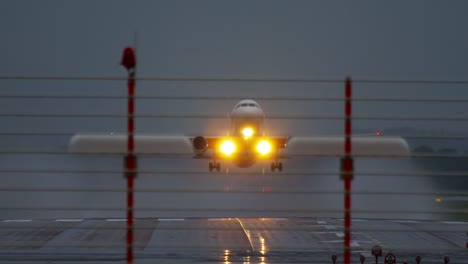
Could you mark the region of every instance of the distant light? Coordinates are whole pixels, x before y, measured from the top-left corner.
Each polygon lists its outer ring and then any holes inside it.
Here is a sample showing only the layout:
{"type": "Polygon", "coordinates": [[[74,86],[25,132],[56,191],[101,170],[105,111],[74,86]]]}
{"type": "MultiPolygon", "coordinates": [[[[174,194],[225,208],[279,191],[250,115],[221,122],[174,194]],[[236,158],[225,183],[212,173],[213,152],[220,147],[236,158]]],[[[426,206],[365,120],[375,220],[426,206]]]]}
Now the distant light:
{"type": "Polygon", "coordinates": [[[381,136],[381,132],[379,131],[377,131],[376,134],[376,136],[381,136]]]}
{"type": "Polygon", "coordinates": [[[247,127],[242,130],[242,134],[246,140],[247,139],[248,139],[253,136],[254,132],[254,130],[252,128],[248,127],[247,127]]]}
{"type": "Polygon", "coordinates": [[[265,155],[271,152],[272,148],[271,143],[266,140],[261,140],[257,145],[257,150],[260,154],[265,155]]]}
{"type": "Polygon", "coordinates": [[[220,146],[220,150],[223,154],[228,155],[230,155],[235,152],[236,148],[236,147],[233,141],[229,140],[226,140],[222,142],[220,146]]]}
{"type": "Polygon", "coordinates": [[[442,202],[442,198],[440,197],[438,197],[434,200],[438,203],[441,203],[442,202]]]}

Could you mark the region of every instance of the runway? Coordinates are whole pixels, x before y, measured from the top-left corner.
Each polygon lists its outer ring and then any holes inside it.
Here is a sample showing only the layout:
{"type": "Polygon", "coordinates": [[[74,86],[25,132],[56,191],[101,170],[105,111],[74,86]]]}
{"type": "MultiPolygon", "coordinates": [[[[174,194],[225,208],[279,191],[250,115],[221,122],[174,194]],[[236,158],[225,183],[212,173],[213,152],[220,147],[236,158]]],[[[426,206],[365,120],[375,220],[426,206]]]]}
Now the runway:
{"type": "MultiPolygon", "coordinates": [[[[343,250],[343,220],[338,218],[141,218],[135,220],[135,263],[332,263],[331,257],[334,253],[339,257],[337,263],[341,263],[343,250]]],[[[73,218],[63,219],[0,219],[0,263],[65,263],[69,262],[104,263],[125,262],[126,232],[126,219],[116,218],[86,219],[73,218]]],[[[417,255],[422,256],[422,263],[443,263],[444,256],[449,256],[452,264],[459,263],[467,263],[468,257],[467,241],[468,222],[441,221],[397,220],[353,219],[352,240],[352,263],[358,263],[361,255],[366,256],[366,263],[375,263],[375,258],[369,253],[374,245],[382,245],[384,256],[390,251],[396,255],[398,263],[413,263],[417,255]]],[[[378,263],[384,263],[382,256],[378,263]]]]}

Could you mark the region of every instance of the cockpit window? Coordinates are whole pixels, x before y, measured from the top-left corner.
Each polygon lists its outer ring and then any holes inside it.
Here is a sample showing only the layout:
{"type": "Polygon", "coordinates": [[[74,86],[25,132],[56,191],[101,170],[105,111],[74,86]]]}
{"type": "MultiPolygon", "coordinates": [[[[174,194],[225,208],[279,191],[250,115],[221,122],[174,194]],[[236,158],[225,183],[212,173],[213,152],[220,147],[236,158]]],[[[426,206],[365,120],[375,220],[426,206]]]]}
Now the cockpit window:
{"type": "Polygon", "coordinates": [[[237,105],[236,109],[242,107],[254,107],[259,108],[259,106],[255,104],[251,103],[245,103],[237,105]]]}

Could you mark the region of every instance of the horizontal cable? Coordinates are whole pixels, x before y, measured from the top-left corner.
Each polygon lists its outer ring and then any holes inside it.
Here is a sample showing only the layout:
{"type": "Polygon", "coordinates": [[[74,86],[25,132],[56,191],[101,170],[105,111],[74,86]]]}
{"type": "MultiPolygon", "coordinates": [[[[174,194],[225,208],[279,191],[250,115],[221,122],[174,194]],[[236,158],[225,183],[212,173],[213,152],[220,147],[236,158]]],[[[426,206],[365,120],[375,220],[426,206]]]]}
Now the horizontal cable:
{"type": "MultiPolygon", "coordinates": [[[[53,228],[52,223],[59,225],[66,223],[74,224],[68,228],[70,229],[77,230],[97,230],[102,231],[127,230],[125,218],[121,221],[115,222],[107,222],[99,223],[99,226],[93,226],[77,225],[81,222],[55,222],[32,224],[34,222],[20,223],[0,223],[0,230],[5,229],[19,229],[24,230],[40,228],[53,228]],[[102,225],[107,224],[111,226],[102,225]],[[115,226],[117,224],[120,226],[115,226]]],[[[450,226],[450,229],[416,227],[413,229],[409,229],[407,225],[401,228],[395,227],[384,227],[385,223],[382,223],[382,227],[351,227],[351,232],[398,232],[407,233],[420,232],[443,233],[452,233],[461,232],[465,233],[466,229],[462,226],[457,228],[450,226]]],[[[193,226],[189,227],[173,226],[174,227],[168,226],[161,227],[157,226],[153,227],[149,226],[139,226],[139,220],[135,218],[133,228],[136,231],[143,231],[147,230],[162,231],[239,231],[239,227],[219,227],[213,226],[201,227],[193,226]]],[[[316,229],[316,226],[307,227],[303,226],[269,226],[268,231],[314,231],[328,233],[343,231],[346,230],[341,226],[333,225],[335,228],[331,230],[322,231],[316,229]]],[[[424,224],[424,221],[418,220],[407,220],[414,224],[424,224]]],[[[231,220],[208,220],[209,222],[224,221],[233,221],[231,220]]],[[[394,222],[390,220],[392,224],[398,224],[398,222],[394,222]]],[[[142,225],[147,224],[143,222],[142,225]]],[[[267,219],[266,221],[271,221],[267,219]]]]}
{"type": "MultiPolygon", "coordinates": [[[[287,82],[310,83],[345,83],[345,78],[296,78],[292,77],[274,78],[268,77],[222,76],[200,76],[196,77],[168,76],[139,76],[135,78],[135,80],[146,81],[167,81],[190,82],[287,82]]],[[[122,76],[80,76],[64,75],[60,76],[44,75],[0,75],[0,80],[72,80],[95,81],[117,81],[126,80],[129,78],[122,76]]],[[[357,78],[351,80],[355,83],[396,84],[468,84],[468,80],[443,80],[403,79],[381,79],[357,78]]]]}
{"type": "MultiPolygon", "coordinates": [[[[275,208],[268,209],[264,208],[260,210],[259,209],[243,208],[185,208],[163,207],[137,207],[132,208],[136,211],[147,212],[155,211],[160,212],[220,212],[237,213],[241,212],[250,213],[342,213],[346,210],[334,209],[294,209],[290,208],[284,209],[273,209],[275,208]]],[[[102,207],[94,206],[96,207],[86,206],[53,206],[35,207],[18,205],[14,207],[0,206],[0,210],[11,211],[92,211],[125,211],[128,209],[124,207],[102,207]]],[[[442,214],[468,214],[468,209],[456,209],[432,210],[407,210],[395,209],[391,210],[361,209],[353,209],[352,213],[364,213],[376,215],[383,214],[401,214],[401,213],[418,215],[435,214],[437,215],[442,214]]]]}
{"type": "MultiPolygon", "coordinates": [[[[0,94],[0,98],[17,99],[127,99],[129,96],[119,95],[85,95],[81,94],[65,95],[43,94],[29,94],[25,95],[13,94],[0,94]]],[[[464,99],[465,98],[352,98],[351,101],[360,102],[426,102],[449,103],[464,103],[468,102],[468,98],[464,99]]],[[[244,100],[246,96],[179,96],[153,95],[139,95],[132,98],[139,99],[164,100],[212,100],[221,101],[228,100],[237,101],[244,100]]],[[[272,97],[254,96],[249,98],[253,100],[264,101],[333,101],[340,102],[347,99],[340,97],[272,97]]]]}
{"type": "MultiPolygon", "coordinates": [[[[85,156],[94,156],[98,155],[107,156],[118,156],[125,155],[125,153],[110,153],[104,152],[82,153],[73,153],[61,150],[54,150],[24,149],[25,150],[17,149],[0,149],[0,155],[11,154],[21,154],[54,155],[62,155],[85,156]]],[[[382,154],[370,155],[362,155],[356,154],[352,155],[353,158],[362,159],[370,158],[381,159],[396,159],[419,158],[468,158],[468,154],[435,153],[437,154],[412,153],[410,156],[396,155],[386,155],[382,154]]],[[[179,158],[190,157],[196,160],[198,158],[193,158],[193,154],[184,152],[179,153],[171,152],[165,153],[161,152],[159,153],[138,153],[138,157],[150,157],[173,158],[179,158]]],[[[341,158],[345,155],[331,154],[288,154],[286,159],[293,158],[309,157],[314,158],[341,158]]]]}
{"type": "MultiPolygon", "coordinates": [[[[0,113],[0,117],[19,117],[58,118],[66,117],[67,118],[125,118],[129,115],[123,114],[95,114],[61,113],[0,113]]],[[[468,117],[458,116],[441,116],[437,117],[431,116],[353,116],[352,120],[377,120],[382,121],[391,120],[414,121],[468,121],[468,117]]],[[[137,114],[132,117],[139,118],[162,118],[185,119],[225,119],[229,117],[226,115],[200,114],[199,115],[189,114],[181,115],[173,114],[137,114]]],[[[304,119],[327,120],[342,120],[346,117],[340,116],[305,115],[269,115],[267,119],[304,119]]]]}
{"type": "MultiPolygon", "coordinates": [[[[67,242],[69,243],[63,241],[59,242],[55,242],[49,243],[51,242],[47,240],[35,242],[28,240],[26,241],[16,241],[0,242],[0,248],[7,248],[13,250],[13,249],[30,248],[41,248],[41,249],[49,247],[52,248],[84,248],[93,249],[97,248],[101,249],[106,248],[123,248],[127,245],[125,241],[111,243],[109,242],[92,242],[88,241],[72,242],[67,242]]],[[[139,242],[137,241],[132,244],[136,248],[141,247],[145,248],[147,243],[148,242],[139,242]]]]}
{"type": "MultiPolygon", "coordinates": [[[[330,259],[330,244],[313,245],[298,248],[294,246],[275,246],[271,249],[267,243],[265,251],[257,249],[253,252],[246,253],[245,250],[239,250],[238,248],[245,249],[249,245],[242,243],[228,245],[235,248],[229,255],[224,255],[224,249],[220,248],[220,244],[211,245],[197,244],[185,244],[163,243],[152,246],[139,243],[134,245],[135,250],[143,249],[146,251],[141,259],[147,259],[151,258],[160,259],[170,259],[170,261],[160,263],[197,263],[202,258],[207,263],[278,263],[315,264],[332,263],[330,259]],[[203,250],[202,252],[190,257],[191,251],[198,251],[203,250]],[[156,249],[160,249],[168,251],[165,255],[156,249]],[[325,262],[319,259],[328,259],[325,262]],[[301,251],[300,255],[297,254],[298,250],[301,251]],[[180,252],[174,254],[172,251],[180,252]]],[[[68,252],[63,258],[63,254],[58,253],[53,257],[46,256],[50,262],[39,262],[42,263],[55,263],[58,258],[60,263],[75,263],[76,260],[87,259],[83,263],[87,262],[92,263],[122,263],[125,258],[125,244],[120,245],[120,251],[111,253],[104,251],[107,255],[112,254],[112,257],[103,258],[110,261],[95,261],[89,260],[88,254],[94,255],[98,249],[115,249],[118,245],[108,244],[99,244],[95,248],[94,243],[87,244],[73,244],[69,245],[64,242],[61,242],[65,244],[57,244],[57,248],[62,249],[81,250],[78,252],[68,252]],[[71,261],[67,261],[72,253],[79,254],[71,261]],[[82,249],[86,249],[90,252],[82,252],[82,249]]],[[[466,249],[460,247],[447,249],[445,246],[435,247],[434,246],[427,250],[420,247],[403,247],[392,245],[390,252],[398,252],[395,257],[398,259],[402,258],[400,254],[415,254],[408,259],[412,259],[418,255],[422,255],[422,263],[444,263],[444,256],[447,255],[452,258],[450,263],[459,264],[464,263],[466,249]],[[435,250],[446,253],[435,259],[433,255],[435,250]],[[426,258],[426,254],[431,257],[426,258]]],[[[35,250],[42,249],[46,245],[30,242],[22,246],[8,247],[6,243],[3,247],[13,251],[5,258],[8,260],[14,259],[13,263],[33,263],[29,261],[21,262],[23,255],[19,259],[14,252],[17,250],[29,249],[27,253],[37,257],[31,249],[35,250]]],[[[343,243],[335,243],[334,252],[343,252],[343,243]]],[[[354,254],[351,263],[359,263],[358,255],[354,254]]],[[[339,255],[337,263],[342,263],[343,256],[339,255]]],[[[373,261],[373,257],[368,257],[366,262],[373,261]]],[[[47,246],[53,249],[55,244],[47,246]]],[[[364,248],[370,252],[370,246],[364,248]]],[[[26,256],[26,259],[37,259],[26,256]]],[[[44,258],[41,254],[40,256],[39,260],[44,258]]],[[[384,255],[379,260],[383,261],[384,255]]],[[[352,250],[358,249],[353,247],[352,250]]]]}
{"type": "MultiPolygon", "coordinates": [[[[354,175],[365,176],[419,176],[423,177],[434,176],[453,176],[468,177],[468,171],[365,171],[355,170],[354,175]]],[[[0,169],[0,173],[31,173],[36,174],[40,173],[55,174],[101,174],[122,175],[126,172],[122,170],[81,170],[49,169],[0,169]]],[[[308,172],[286,171],[279,173],[275,173],[267,171],[263,172],[241,172],[227,173],[223,171],[217,172],[212,172],[211,174],[223,174],[246,175],[256,176],[269,175],[300,176],[335,176],[346,172],[342,171],[342,172],[338,171],[314,171],[308,172]]],[[[182,170],[136,170],[136,173],[143,174],[152,174],[156,175],[158,174],[187,175],[203,175],[210,174],[208,171],[182,170]]]]}
{"type": "Polygon", "coordinates": [[[5,132],[0,132],[0,136],[71,136],[77,134],[76,132],[49,132],[45,131],[31,132],[13,132],[3,131],[5,132]]]}
{"type": "MultiPolygon", "coordinates": [[[[135,188],[133,192],[140,193],[212,193],[253,194],[261,193],[270,194],[281,194],[314,195],[335,194],[340,195],[344,193],[344,191],[326,190],[298,190],[276,189],[268,191],[233,189],[226,190],[218,189],[202,189],[184,188],[180,189],[160,188],[135,188]]],[[[0,191],[5,192],[92,192],[102,193],[105,192],[126,192],[127,188],[76,188],[64,187],[60,188],[40,187],[0,187],[0,191]]],[[[425,192],[390,191],[378,191],[356,190],[351,192],[354,195],[392,195],[423,196],[429,196],[433,197],[438,196],[450,197],[454,196],[459,197],[459,196],[466,197],[468,202],[468,192],[458,191],[425,192]]]]}
{"type": "MultiPolygon", "coordinates": [[[[178,170],[136,170],[136,174],[151,174],[157,176],[158,174],[171,175],[199,175],[214,174],[239,175],[266,176],[276,175],[289,176],[335,176],[341,173],[345,174],[345,171],[323,171],[301,172],[294,171],[290,172],[286,171],[280,173],[276,173],[267,171],[263,172],[252,171],[242,172],[231,172],[227,173],[224,171],[217,172],[199,171],[188,170],[184,171],[178,170]]],[[[430,177],[434,176],[451,177],[468,177],[468,171],[361,171],[357,170],[353,173],[360,176],[381,177],[396,177],[400,176],[417,177],[430,177]]],[[[26,170],[22,169],[12,169],[8,170],[4,169],[0,169],[0,173],[6,173],[10,174],[14,173],[41,174],[45,173],[50,174],[110,174],[122,175],[126,172],[122,170],[71,170],[41,169],[30,169],[26,170]]]]}
{"type": "MultiPolygon", "coordinates": [[[[253,77],[229,77],[225,76],[211,77],[193,77],[171,76],[138,76],[134,78],[137,81],[166,81],[189,82],[288,82],[311,83],[344,83],[345,79],[337,79],[329,78],[331,79],[307,78],[275,78],[261,77],[257,78],[253,77]]],[[[43,76],[35,75],[0,75],[0,80],[45,80],[58,81],[62,80],[79,81],[118,81],[127,80],[129,77],[115,76],[68,76],[64,75],[60,76],[51,76],[41,75],[43,76]]]]}
{"type": "MultiPolygon", "coordinates": [[[[75,131],[66,132],[66,131],[62,132],[34,131],[0,131],[0,136],[72,136],[78,134],[80,134],[75,131]]],[[[468,140],[468,136],[458,135],[419,135],[415,134],[411,135],[411,134],[406,135],[402,134],[403,135],[390,135],[392,136],[396,136],[407,139],[423,139],[446,140],[468,140]]],[[[123,136],[129,135],[125,132],[111,132],[113,133],[105,132],[98,132],[97,135],[125,135],[123,136]]],[[[372,137],[376,135],[374,133],[370,134],[362,135],[356,132],[354,137],[372,137]]],[[[139,134],[132,134],[137,136],[148,135],[158,135],[156,134],[143,134],[139,133],[139,134]]],[[[319,137],[321,136],[326,137],[331,135],[313,135],[313,137],[319,137]]],[[[334,135],[337,136],[342,136],[340,135],[334,135]]]]}

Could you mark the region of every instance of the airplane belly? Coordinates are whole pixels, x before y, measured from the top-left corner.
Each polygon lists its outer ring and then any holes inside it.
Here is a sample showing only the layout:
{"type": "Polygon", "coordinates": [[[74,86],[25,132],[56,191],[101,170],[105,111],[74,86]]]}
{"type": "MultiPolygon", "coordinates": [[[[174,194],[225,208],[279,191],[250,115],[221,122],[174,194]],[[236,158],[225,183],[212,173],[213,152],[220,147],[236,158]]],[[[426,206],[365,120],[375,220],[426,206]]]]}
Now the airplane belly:
{"type": "Polygon", "coordinates": [[[245,168],[248,167],[252,166],[256,161],[256,156],[254,152],[250,151],[242,151],[238,153],[234,161],[235,164],[239,167],[245,168]]]}

